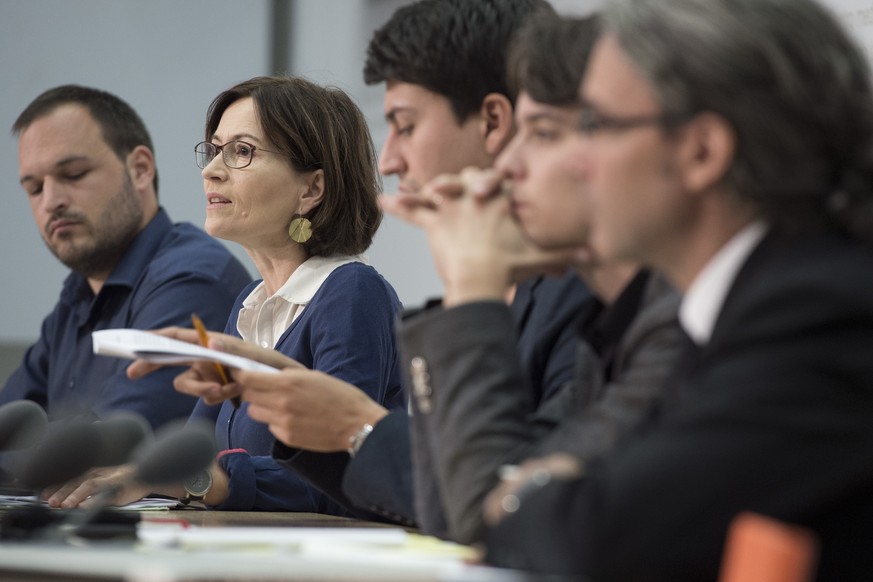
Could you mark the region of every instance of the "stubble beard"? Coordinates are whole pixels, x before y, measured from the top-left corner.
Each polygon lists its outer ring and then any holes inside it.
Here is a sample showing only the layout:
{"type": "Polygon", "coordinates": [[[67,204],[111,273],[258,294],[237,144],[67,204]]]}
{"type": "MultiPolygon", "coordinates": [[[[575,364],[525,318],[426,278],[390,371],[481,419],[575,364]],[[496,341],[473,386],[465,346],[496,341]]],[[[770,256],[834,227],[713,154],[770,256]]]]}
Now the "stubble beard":
{"type": "Polygon", "coordinates": [[[109,200],[94,222],[79,213],[58,213],[54,218],[69,218],[80,222],[85,231],[77,237],[70,235],[61,235],[55,244],[44,238],[47,246],[60,262],[76,273],[84,277],[109,274],[127,250],[131,242],[139,232],[144,213],[138,195],[129,176],[125,171],[123,184],[119,192],[109,200]]]}

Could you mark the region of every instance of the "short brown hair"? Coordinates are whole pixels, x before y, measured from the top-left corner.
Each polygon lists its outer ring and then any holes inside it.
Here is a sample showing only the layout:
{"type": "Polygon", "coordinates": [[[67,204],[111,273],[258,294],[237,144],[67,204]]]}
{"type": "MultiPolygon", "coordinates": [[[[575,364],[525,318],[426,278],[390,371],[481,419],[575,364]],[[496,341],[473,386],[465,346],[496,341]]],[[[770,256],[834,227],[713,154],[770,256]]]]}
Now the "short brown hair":
{"type": "Polygon", "coordinates": [[[263,132],[269,141],[290,159],[291,165],[297,172],[324,171],[325,190],[322,202],[305,216],[312,222],[312,237],[303,245],[309,256],[355,255],[364,252],[370,245],[382,218],[377,198],[381,188],[374,146],[363,114],[347,94],[336,87],[323,87],[301,78],[285,76],[263,76],[242,82],[218,95],[208,109],[205,136],[209,141],[217,129],[224,111],[233,103],[244,98],[252,97],[263,132]]]}
{"type": "MultiPolygon", "coordinates": [[[[113,94],[99,89],[76,85],[63,85],[46,90],[32,101],[18,117],[12,127],[12,134],[18,136],[35,121],[50,114],[63,105],[74,104],[86,108],[93,119],[99,125],[103,139],[123,163],[128,154],[141,144],[154,153],[154,148],[151,137],[143,121],[134,109],[125,101],[113,94]]],[[[156,195],[158,191],[158,174],[155,168],[154,188],[156,195]]]]}
{"type": "Polygon", "coordinates": [[[507,72],[510,89],[516,94],[526,91],[534,101],[560,107],[571,106],[579,103],[579,86],[584,75],[588,59],[599,34],[599,23],[596,16],[582,17],[563,17],[547,12],[539,12],[531,17],[515,36],[509,50],[507,72]]]}

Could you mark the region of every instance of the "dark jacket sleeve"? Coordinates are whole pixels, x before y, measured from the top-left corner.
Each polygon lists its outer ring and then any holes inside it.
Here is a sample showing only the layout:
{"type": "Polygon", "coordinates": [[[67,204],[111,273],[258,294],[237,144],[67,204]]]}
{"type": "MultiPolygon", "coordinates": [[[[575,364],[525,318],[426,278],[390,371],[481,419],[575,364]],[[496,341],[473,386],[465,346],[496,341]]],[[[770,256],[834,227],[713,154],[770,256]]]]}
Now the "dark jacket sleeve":
{"type": "Polygon", "coordinates": [[[612,381],[604,384],[595,355],[581,343],[579,377],[541,407],[532,418],[525,414],[525,380],[515,355],[508,312],[497,303],[471,303],[409,323],[401,331],[405,360],[418,356],[428,363],[432,392],[430,413],[415,409],[414,430],[420,440],[435,441],[433,466],[416,467],[416,473],[435,470],[448,524],[448,536],[463,543],[479,542],[484,534],[482,504],[487,494],[498,484],[501,464],[516,463],[532,455],[560,451],[588,460],[610,449],[645,416],[652,404],[659,399],[679,353],[682,335],[677,322],[678,294],[660,279],[651,279],[637,315],[620,342],[612,381]],[[538,418],[551,416],[550,422],[540,422],[538,418]]]}
{"type": "Polygon", "coordinates": [[[527,438],[527,428],[524,422],[529,410],[525,377],[517,356],[515,323],[507,305],[497,302],[476,302],[445,310],[433,310],[405,321],[399,330],[403,359],[409,369],[410,401],[413,407],[412,434],[417,513],[420,525],[426,533],[451,537],[463,543],[481,539],[481,502],[496,477],[496,467],[515,458],[515,451],[527,438]],[[502,395],[483,403],[481,393],[484,386],[502,395]],[[434,501],[439,501],[445,508],[445,515],[434,501]],[[448,531],[443,524],[443,519],[447,521],[448,531]]]}
{"type": "Polygon", "coordinates": [[[647,430],[592,466],[583,480],[548,485],[530,497],[490,535],[491,561],[504,564],[512,553],[513,564],[534,570],[584,573],[598,580],[715,580],[729,522],[740,512],[751,511],[810,528],[821,538],[818,580],[868,579],[873,571],[873,557],[864,549],[873,546],[873,464],[870,453],[873,448],[873,358],[873,304],[868,293],[873,283],[873,263],[844,246],[817,246],[806,240],[791,246],[797,250],[768,261],[760,250],[744,268],[729,294],[709,342],[685,370],[684,378],[647,430]],[[545,530],[554,548],[541,555],[545,530]]]}
{"type": "Polygon", "coordinates": [[[391,412],[376,425],[355,458],[351,459],[347,453],[319,453],[290,448],[278,442],[274,445],[273,456],[279,463],[300,475],[362,519],[391,522],[410,527],[415,526],[409,442],[409,423],[406,411],[396,410],[391,412]]]}

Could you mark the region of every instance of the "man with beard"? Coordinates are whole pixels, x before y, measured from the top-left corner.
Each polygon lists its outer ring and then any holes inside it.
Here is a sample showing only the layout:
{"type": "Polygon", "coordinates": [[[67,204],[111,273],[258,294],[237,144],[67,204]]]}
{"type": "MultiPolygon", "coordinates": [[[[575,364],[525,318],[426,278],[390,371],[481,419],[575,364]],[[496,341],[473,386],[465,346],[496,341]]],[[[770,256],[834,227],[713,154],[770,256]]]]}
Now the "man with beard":
{"type": "Polygon", "coordinates": [[[69,85],[50,89],[31,102],[14,123],[12,131],[19,139],[20,183],[28,195],[34,219],[49,250],[72,271],[65,281],[58,303],[43,322],[40,336],[0,392],[0,404],[19,399],[30,399],[42,405],[52,419],[73,417],[100,418],[113,411],[124,410],[142,414],[154,428],[188,415],[197,399],[174,391],[172,379],[180,370],[168,368],[136,383],[126,377],[124,360],[93,355],[90,332],[110,328],[152,329],[172,325],[190,325],[192,313],[198,313],[209,327],[222,327],[235,298],[250,279],[246,270],[222,245],[189,223],[173,224],[157,200],[158,181],[151,138],[139,115],[119,97],[96,89],[69,85]]]}

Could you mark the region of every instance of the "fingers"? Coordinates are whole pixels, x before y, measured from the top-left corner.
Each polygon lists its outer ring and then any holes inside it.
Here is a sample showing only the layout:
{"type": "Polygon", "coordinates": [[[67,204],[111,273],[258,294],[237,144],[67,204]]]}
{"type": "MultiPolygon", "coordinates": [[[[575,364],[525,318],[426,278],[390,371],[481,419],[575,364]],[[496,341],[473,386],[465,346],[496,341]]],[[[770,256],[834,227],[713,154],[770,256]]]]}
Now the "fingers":
{"type": "Polygon", "coordinates": [[[475,199],[480,200],[485,200],[507,194],[509,186],[509,184],[504,173],[494,169],[490,169],[482,170],[477,168],[469,167],[464,169],[458,177],[463,191],[475,199]]]}
{"type": "Polygon", "coordinates": [[[80,480],[76,479],[69,482],[47,488],[41,491],[40,496],[43,499],[52,507],[56,508],[61,507],[61,503],[81,484],[80,480]]]}
{"type": "Polygon", "coordinates": [[[256,404],[250,402],[247,412],[248,416],[254,420],[263,424],[267,425],[269,430],[277,440],[290,447],[303,448],[304,443],[296,441],[292,429],[295,423],[293,421],[293,415],[285,413],[273,406],[256,404]]]}
{"type": "MultiPolygon", "coordinates": [[[[199,336],[196,330],[188,328],[174,326],[155,330],[151,330],[152,332],[169,338],[194,344],[199,344],[199,336]]],[[[209,332],[211,337],[214,332],[209,332]]]]}
{"type": "Polygon", "coordinates": [[[484,170],[469,166],[459,174],[445,174],[435,177],[416,193],[381,194],[379,201],[383,211],[415,226],[425,228],[432,222],[434,215],[444,209],[449,201],[461,199],[466,196],[479,200],[490,199],[505,193],[505,175],[494,169],[484,170]]]}
{"type": "Polygon", "coordinates": [[[486,497],[483,503],[483,516],[486,524],[490,526],[496,525],[506,515],[505,501],[520,485],[520,480],[515,476],[512,477],[504,476],[500,482],[486,497]]]}
{"type": "Polygon", "coordinates": [[[281,370],[278,374],[262,372],[241,370],[232,370],[233,378],[241,388],[241,394],[243,399],[249,402],[259,404],[267,404],[275,401],[279,395],[297,390],[299,379],[313,372],[298,364],[299,368],[288,368],[281,370]]]}
{"type": "Polygon", "coordinates": [[[149,492],[148,488],[140,484],[130,482],[135,469],[133,465],[122,465],[115,467],[93,469],[82,476],[56,488],[46,500],[51,507],[72,508],[78,507],[86,508],[96,505],[111,502],[117,504],[126,504],[142,498],[149,492]],[[105,497],[105,492],[118,488],[109,498],[105,497]]]}
{"type": "Polygon", "coordinates": [[[435,207],[439,207],[445,199],[457,199],[464,195],[465,185],[460,175],[456,174],[442,174],[432,179],[422,188],[421,197],[431,202],[435,207]]]}
{"type": "Polygon", "coordinates": [[[432,200],[428,201],[415,194],[398,193],[400,194],[382,194],[379,198],[379,203],[384,212],[402,220],[414,226],[420,227],[424,227],[427,223],[428,216],[433,213],[436,207],[432,200]]]}
{"type": "MultiPolygon", "coordinates": [[[[195,344],[199,344],[199,337],[196,330],[179,327],[168,327],[155,330],[148,330],[152,333],[185,342],[195,344]]],[[[129,365],[126,371],[128,378],[133,379],[138,379],[167,366],[178,366],[179,364],[159,364],[140,359],[136,359],[133,363],[129,365]]],[[[210,336],[214,335],[210,332],[210,336]]]]}
{"type": "Polygon", "coordinates": [[[239,338],[223,334],[216,334],[210,333],[209,347],[213,349],[227,353],[241,356],[279,369],[290,368],[305,368],[302,364],[271,348],[263,348],[256,344],[245,341],[239,338]]]}
{"type": "Polygon", "coordinates": [[[483,201],[505,194],[508,183],[502,173],[492,169],[485,170],[474,167],[467,167],[459,174],[446,174],[440,175],[428,182],[421,190],[419,198],[435,208],[440,208],[448,201],[468,197],[474,200],[483,201]]]}
{"type": "Polygon", "coordinates": [[[489,526],[497,525],[507,514],[517,511],[526,497],[554,479],[569,479],[581,476],[584,472],[584,464],[576,458],[566,453],[554,453],[545,457],[526,460],[521,466],[505,466],[501,468],[501,482],[487,495],[483,505],[483,517],[489,526]]]}
{"type": "Polygon", "coordinates": [[[209,366],[195,365],[190,368],[176,377],[173,382],[174,388],[179,392],[201,398],[208,404],[213,405],[221,402],[229,397],[224,389],[223,385],[218,379],[217,373],[214,368],[209,366]],[[204,371],[210,375],[204,377],[204,371]]]}
{"type": "Polygon", "coordinates": [[[139,379],[165,366],[162,364],[158,364],[141,359],[137,359],[127,367],[126,372],[129,379],[139,379]]]}
{"type": "Polygon", "coordinates": [[[86,477],[73,480],[57,487],[46,500],[50,507],[59,508],[73,508],[77,507],[84,501],[93,495],[103,490],[106,487],[99,481],[90,478],[86,477]]]}
{"type": "Polygon", "coordinates": [[[247,411],[248,416],[259,423],[270,425],[276,415],[275,409],[271,407],[250,402],[247,411]]]}

